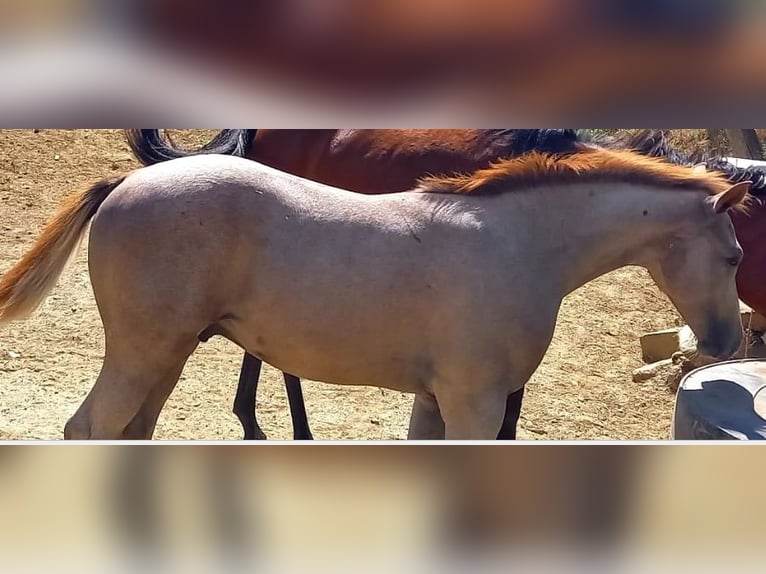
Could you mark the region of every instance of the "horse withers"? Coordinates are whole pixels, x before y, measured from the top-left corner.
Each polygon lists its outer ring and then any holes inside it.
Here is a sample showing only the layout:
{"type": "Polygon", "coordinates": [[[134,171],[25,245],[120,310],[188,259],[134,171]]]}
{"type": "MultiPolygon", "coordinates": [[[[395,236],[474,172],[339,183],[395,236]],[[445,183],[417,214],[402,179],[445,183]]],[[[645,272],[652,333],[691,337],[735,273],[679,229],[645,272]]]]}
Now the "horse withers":
{"type": "Polygon", "coordinates": [[[0,322],[20,318],[32,311],[52,288],[88,222],[93,217],[89,246],[90,277],[106,333],[106,355],[97,382],[64,430],[66,439],[151,438],[160,411],[201,337],[220,334],[278,368],[300,376],[338,384],[367,384],[416,394],[409,438],[495,439],[503,420],[506,397],[522,388],[548,350],[562,297],[594,278],[624,265],[644,265],[694,330],[703,353],[722,359],[733,355],[743,338],[734,276],[742,255],[727,211],[740,207],[750,183],[730,184],[721,176],[623,152],[589,150],[559,158],[534,152],[465,177],[426,179],[416,192],[364,197],[295,177],[246,160],[223,156],[201,156],[159,164],[97,185],[69,199],[29,253],[0,280],[0,322]]]}

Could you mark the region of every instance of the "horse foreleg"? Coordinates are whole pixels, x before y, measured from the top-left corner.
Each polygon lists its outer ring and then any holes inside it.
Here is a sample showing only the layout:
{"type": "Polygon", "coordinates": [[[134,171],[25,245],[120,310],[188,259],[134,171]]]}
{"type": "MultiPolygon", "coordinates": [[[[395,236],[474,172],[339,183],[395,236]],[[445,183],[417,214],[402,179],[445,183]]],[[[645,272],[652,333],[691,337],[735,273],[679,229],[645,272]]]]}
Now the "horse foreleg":
{"type": "Polygon", "coordinates": [[[294,434],[294,440],[313,440],[313,438],[308,421],[307,416],[300,378],[283,372],[289,405],[294,434]]]}
{"type": "Polygon", "coordinates": [[[520,417],[522,404],[524,393],[524,386],[521,389],[507,396],[504,419],[502,425],[496,440],[516,440],[517,436],[517,425],[520,417]]]}
{"type": "Polygon", "coordinates": [[[233,412],[239,419],[244,431],[244,440],[267,440],[266,435],[258,425],[256,415],[256,396],[262,364],[261,360],[246,352],[242,363],[238,385],[233,407],[233,412]]]}
{"type": "Polygon", "coordinates": [[[437,399],[445,426],[445,439],[450,440],[496,440],[503,422],[505,409],[505,395],[498,392],[494,389],[488,389],[467,395],[463,392],[450,392],[450,388],[437,394],[437,399]]]}
{"type": "MultiPolygon", "coordinates": [[[[437,440],[445,438],[445,428],[444,423],[435,400],[431,397],[416,397],[413,407],[408,437],[409,440],[437,440]]],[[[497,440],[517,440],[517,426],[520,416],[524,392],[523,388],[511,394],[506,398],[505,414],[501,428],[497,436],[497,440]]]]}
{"type": "Polygon", "coordinates": [[[414,400],[407,440],[443,440],[445,437],[445,428],[436,399],[430,395],[417,395],[414,400]]]}

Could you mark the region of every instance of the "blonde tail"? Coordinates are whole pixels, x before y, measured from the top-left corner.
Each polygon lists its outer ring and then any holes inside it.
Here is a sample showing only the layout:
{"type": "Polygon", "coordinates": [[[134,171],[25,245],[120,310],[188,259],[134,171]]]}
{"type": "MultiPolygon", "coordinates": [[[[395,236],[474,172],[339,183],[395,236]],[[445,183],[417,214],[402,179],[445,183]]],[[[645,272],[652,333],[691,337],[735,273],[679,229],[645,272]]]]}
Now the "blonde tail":
{"type": "Polygon", "coordinates": [[[119,177],[103,180],[85,191],[74,194],[65,200],[57,214],[47,226],[30,251],[0,279],[0,325],[27,317],[43,302],[55,285],[74,251],[81,239],[87,225],[109,194],[124,181],[126,174],[119,177]]]}

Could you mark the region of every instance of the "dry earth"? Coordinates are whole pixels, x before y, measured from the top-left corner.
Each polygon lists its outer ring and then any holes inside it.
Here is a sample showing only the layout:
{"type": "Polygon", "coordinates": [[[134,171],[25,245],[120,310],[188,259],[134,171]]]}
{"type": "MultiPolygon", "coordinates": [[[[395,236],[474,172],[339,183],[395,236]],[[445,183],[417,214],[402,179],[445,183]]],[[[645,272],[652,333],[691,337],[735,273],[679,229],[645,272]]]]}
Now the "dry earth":
{"type": "MultiPolygon", "coordinates": [[[[660,382],[632,383],[630,372],[641,364],[638,337],[647,331],[682,324],[679,316],[642,269],[626,268],[601,278],[568,297],[563,306],[552,347],[529,385],[520,424],[521,439],[664,439],[668,437],[674,396],[660,382]]],[[[88,279],[86,248],[81,250],[46,303],[27,321],[0,329],[0,439],[61,439],[63,426],[89,390],[99,370],[103,351],[103,333],[88,279]]],[[[33,242],[41,228],[66,194],[105,176],[137,166],[119,130],[0,130],[0,274],[10,268],[33,242]]],[[[161,439],[239,439],[241,430],[231,410],[241,356],[240,348],[219,338],[200,347],[188,363],[182,378],[161,416],[155,437],[161,439]]],[[[392,391],[306,382],[306,402],[316,439],[400,439],[405,437],[412,397],[392,391]]],[[[279,372],[267,368],[259,397],[260,421],[270,438],[291,438],[289,415],[279,372]]],[[[210,132],[185,134],[187,142],[206,139],[210,132]]]]}

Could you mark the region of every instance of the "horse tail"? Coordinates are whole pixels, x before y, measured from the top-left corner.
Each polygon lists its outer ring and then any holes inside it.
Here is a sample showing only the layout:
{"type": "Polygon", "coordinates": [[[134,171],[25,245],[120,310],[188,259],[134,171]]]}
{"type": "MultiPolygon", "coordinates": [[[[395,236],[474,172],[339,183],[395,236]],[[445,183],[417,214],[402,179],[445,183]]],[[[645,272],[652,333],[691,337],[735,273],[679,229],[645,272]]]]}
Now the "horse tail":
{"type": "Polygon", "coordinates": [[[258,130],[250,130],[234,129],[222,130],[207,144],[196,151],[188,151],[181,149],[174,144],[167,134],[163,135],[158,129],[127,129],[125,133],[128,144],[136,158],[145,166],[151,165],[174,159],[201,154],[211,154],[230,155],[238,157],[245,157],[251,146],[258,130]]]}
{"type": "Polygon", "coordinates": [[[42,303],[53,288],[81,239],[87,225],[109,194],[123,182],[126,175],[104,180],[81,192],[75,193],[65,200],[57,213],[44,229],[41,235],[27,254],[0,279],[0,324],[24,318],[30,314],[42,303]]]}

